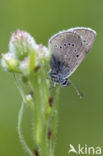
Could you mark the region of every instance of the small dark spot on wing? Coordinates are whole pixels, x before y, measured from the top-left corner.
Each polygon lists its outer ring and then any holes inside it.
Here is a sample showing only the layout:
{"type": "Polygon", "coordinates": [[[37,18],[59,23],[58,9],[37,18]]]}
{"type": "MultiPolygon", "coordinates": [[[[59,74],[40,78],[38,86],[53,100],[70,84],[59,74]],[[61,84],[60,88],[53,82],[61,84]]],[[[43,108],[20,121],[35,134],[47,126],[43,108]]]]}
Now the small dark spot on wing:
{"type": "Polygon", "coordinates": [[[76,57],[79,57],[79,55],[76,55],[76,57]]]}
{"type": "Polygon", "coordinates": [[[71,44],[72,43],[68,43],[69,47],[71,44]]]}
{"type": "Polygon", "coordinates": [[[64,43],[64,46],[66,46],[66,43],[64,43]]]}

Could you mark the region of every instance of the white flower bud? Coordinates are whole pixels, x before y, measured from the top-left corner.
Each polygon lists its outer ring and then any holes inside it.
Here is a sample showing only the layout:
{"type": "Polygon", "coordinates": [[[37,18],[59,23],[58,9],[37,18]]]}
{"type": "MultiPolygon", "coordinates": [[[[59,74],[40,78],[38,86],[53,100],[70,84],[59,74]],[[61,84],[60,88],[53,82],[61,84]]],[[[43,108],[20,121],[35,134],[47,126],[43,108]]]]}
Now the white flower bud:
{"type": "Polygon", "coordinates": [[[14,55],[10,53],[5,53],[7,54],[2,54],[1,64],[5,71],[6,70],[13,71],[17,71],[17,68],[19,64],[18,60],[14,58],[16,57],[12,56],[14,55]]]}
{"type": "Polygon", "coordinates": [[[36,49],[37,55],[39,59],[44,58],[44,59],[49,57],[49,49],[41,44],[37,46],[37,51],[36,49]]]}
{"type": "Polygon", "coordinates": [[[31,94],[27,95],[26,98],[27,102],[32,102],[33,98],[31,94]]]}
{"type": "Polygon", "coordinates": [[[10,53],[13,53],[18,59],[22,60],[26,57],[29,56],[29,53],[36,50],[37,46],[37,45],[34,40],[32,36],[28,33],[22,30],[18,30],[12,34],[11,39],[9,45],[9,49],[10,53]]]}

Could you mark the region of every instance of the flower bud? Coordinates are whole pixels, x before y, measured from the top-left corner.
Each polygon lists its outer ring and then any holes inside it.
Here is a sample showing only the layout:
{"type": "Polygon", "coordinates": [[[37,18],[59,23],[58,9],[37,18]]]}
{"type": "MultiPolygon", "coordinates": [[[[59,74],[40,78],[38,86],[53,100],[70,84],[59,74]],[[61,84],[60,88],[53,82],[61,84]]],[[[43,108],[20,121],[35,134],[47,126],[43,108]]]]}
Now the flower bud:
{"type": "Polygon", "coordinates": [[[10,53],[13,53],[19,60],[23,60],[25,57],[29,56],[29,53],[33,51],[35,51],[35,50],[37,46],[32,36],[28,33],[22,30],[18,30],[12,34],[11,39],[9,45],[9,49],[10,53]]]}
{"type": "Polygon", "coordinates": [[[15,59],[15,57],[10,53],[5,53],[7,54],[2,54],[1,64],[5,71],[6,70],[12,71],[19,72],[18,67],[19,63],[17,59],[15,59]]]}
{"type": "Polygon", "coordinates": [[[49,52],[48,48],[44,46],[41,44],[39,46],[38,44],[37,51],[37,55],[39,59],[44,59],[49,57],[49,52]]]}
{"type": "Polygon", "coordinates": [[[28,103],[29,101],[29,103],[33,101],[33,98],[31,94],[30,94],[26,96],[26,102],[28,103]]]}

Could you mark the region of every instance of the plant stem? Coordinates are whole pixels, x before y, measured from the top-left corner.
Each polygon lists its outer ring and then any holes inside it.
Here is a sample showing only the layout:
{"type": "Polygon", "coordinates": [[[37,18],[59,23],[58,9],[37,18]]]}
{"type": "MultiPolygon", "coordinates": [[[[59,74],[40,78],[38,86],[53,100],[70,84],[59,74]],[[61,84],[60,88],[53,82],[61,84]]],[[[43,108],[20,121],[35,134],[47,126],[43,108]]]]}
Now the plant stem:
{"type": "Polygon", "coordinates": [[[59,96],[60,88],[58,85],[56,89],[55,87],[54,96],[54,100],[53,113],[51,119],[52,117],[50,125],[52,132],[51,138],[50,141],[50,156],[54,156],[55,141],[56,137],[57,128],[58,120],[58,110],[59,96]]]}
{"type": "Polygon", "coordinates": [[[20,110],[18,116],[18,133],[20,141],[22,145],[26,151],[30,156],[34,156],[34,155],[26,143],[23,136],[22,132],[22,128],[21,127],[23,114],[24,108],[25,103],[23,102],[22,102],[20,110]]]}
{"type": "Polygon", "coordinates": [[[48,109],[49,105],[48,102],[49,95],[49,91],[46,80],[45,75],[41,70],[40,72],[35,74],[36,73],[32,73],[30,79],[31,85],[33,86],[34,96],[35,96],[34,101],[34,125],[33,123],[34,127],[34,139],[36,143],[39,147],[40,151],[39,149],[39,155],[42,156],[49,156],[48,138],[47,136],[48,128],[48,120],[49,122],[48,109]],[[39,77],[43,78],[39,81],[39,77]]]}

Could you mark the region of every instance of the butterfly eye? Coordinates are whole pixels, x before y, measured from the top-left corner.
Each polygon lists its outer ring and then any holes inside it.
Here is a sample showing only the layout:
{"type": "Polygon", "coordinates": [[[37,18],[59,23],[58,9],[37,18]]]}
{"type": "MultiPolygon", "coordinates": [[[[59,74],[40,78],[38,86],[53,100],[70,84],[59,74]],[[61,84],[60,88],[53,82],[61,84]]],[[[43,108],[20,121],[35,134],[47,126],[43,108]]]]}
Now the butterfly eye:
{"type": "Polygon", "coordinates": [[[72,43],[72,47],[74,47],[74,43],[72,43]]]}

